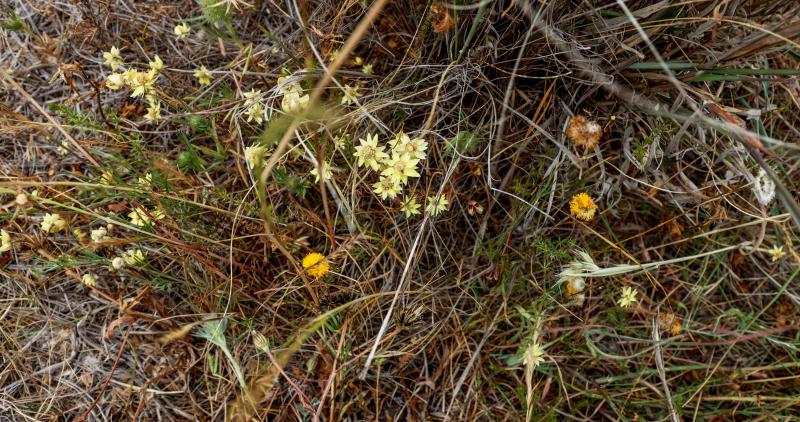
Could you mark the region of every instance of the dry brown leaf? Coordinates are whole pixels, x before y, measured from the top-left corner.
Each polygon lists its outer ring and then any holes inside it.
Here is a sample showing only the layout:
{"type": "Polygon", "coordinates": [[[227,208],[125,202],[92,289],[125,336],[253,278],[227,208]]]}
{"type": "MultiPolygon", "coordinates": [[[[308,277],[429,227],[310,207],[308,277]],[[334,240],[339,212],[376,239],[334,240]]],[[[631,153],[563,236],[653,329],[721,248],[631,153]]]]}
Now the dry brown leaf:
{"type": "Polygon", "coordinates": [[[433,6],[431,9],[432,14],[431,21],[433,28],[434,32],[439,33],[444,33],[448,32],[454,28],[455,23],[449,12],[449,10],[443,7],[437,6],[433,6]]]}

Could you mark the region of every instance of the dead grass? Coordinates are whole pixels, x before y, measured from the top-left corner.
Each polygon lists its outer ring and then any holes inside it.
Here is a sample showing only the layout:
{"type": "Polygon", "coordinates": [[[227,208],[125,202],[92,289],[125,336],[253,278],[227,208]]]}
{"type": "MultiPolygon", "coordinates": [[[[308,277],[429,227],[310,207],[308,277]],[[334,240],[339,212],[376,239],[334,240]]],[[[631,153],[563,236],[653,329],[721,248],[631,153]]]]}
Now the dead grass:
{"type": "Polygon", "coordinates": [[[61,2],[12,0],[0,15],[0,227],[12,235],[13,249],[0,254],[0,420],[790,420],[798,414],[799,283],[798,140],[798,6],[792,1],[627,1],[634,22],[617,1],[478,2],[460,5],[391,0],[362,33],[356,28],[380,2],[289,1],[61,2]],[[421,198],[445,194],[451,208],[438,216],[403,217],[398,200],[381,200],[369,187],[378,179],[356,165],[352,147],[370,132],[385,142],[401,130],[429,142],[427,157],[404,192],[421,198]],[[154,84],[162,117],[149,123],[144,117],[148,102],[107,86],[103,52],[118,46],[127,66],[144,69],[157,54],[167,65],[154,84]],[[611,276],[586,276],[584,290],[571,297],[558,274],[584,250],[601,272],[624,265],[643,265],[611,276]],[[277,79],[284,74],[310,92],[312,106],[301,118],[283,113],[277,79]],[[599,146],[585,150],[565,136],[572,116],[585,116],[603,127],[599,146]],[[311,251],[326,254],[332,270],[320,280],[304,275],[297,263],[311,251]],[[569,215],[570,197],[587,191],[600,209],[586,223],[569,215]],[[247,121],[244,92],[262,90],[266,122],[247,121]],[[244,160],[245,149],[258,143],[267,147],[268,169],[261,175],[244,160]],[[38,226],[45,213],[60,213],[69,228],[48,236],[38,226]],[[776,182],[776,199],[764,205],[754,193],[755,182],[766,177],[776,182]],[[137,248],[146,253],[145,262],[114,271],[111,260],[137,248]],[[638,289],[638,302],[626,309],[616,304],[623,286],[638,289]],[[316,183],[310,173],[322,161],[332,163],[333,179],[316,183]],[[127,215],[140,206],[155,222],[135,227],[127,215]],[[358,86],[361,97],[349,106],[339,104],[345,86],[358,86]],[[214,75],[209,86],[200,85],[191,74],[203,64],[214,75]],[[533,343],[544,347],[543,362],[532,366],[525,356],[533,343]],[[174,36],[173,26],[185,21],[193,30],[184,40],[174,36]],[[111,223],[106,239],[94,243],[90,232],[111,223]],[[99,280],[93,289],[79,282],[89,272],[99,280]],[[138,181],[151,174],[152,188],[138,181]],[[773,260],[778,245],[786,255],[773,260]]]}

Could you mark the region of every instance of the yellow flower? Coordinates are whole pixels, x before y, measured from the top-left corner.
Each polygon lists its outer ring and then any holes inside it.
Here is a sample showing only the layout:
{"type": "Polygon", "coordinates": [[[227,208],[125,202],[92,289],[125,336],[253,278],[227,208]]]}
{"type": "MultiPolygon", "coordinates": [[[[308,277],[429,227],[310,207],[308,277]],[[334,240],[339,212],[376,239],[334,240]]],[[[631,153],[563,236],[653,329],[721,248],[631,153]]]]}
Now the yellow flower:
{"type": "Polygon", "coordinates": [[[374,171],[378,171],[380,167],[379,163],[389,158],[387,154],[384,152],[383,147],[378,147],[378,139],[376,135],[368,134],[366,139],[359,138],[360,145],[355,147],[354,157],[357,158],[357,164],[359,167],[366,166],[370,168],[374,171]]]}
{"type": "Polygon", "coordinates": [[[143,117],[148,120],[153,120],[157,119],[161,117],[160,110],[160,104],[157,100],[149,101],[149,105],[147,109],[147,113],[143,117]]]}
{"type": "Polygon", "coordinates": [[[544,350],[542,346],[537,342],[531,342],[524,353],[523,360],[524,365],[531,370],[535,368],[541,364],[544,360],[544,350]]]}
{"type": "Polygon", "coordinates": [[[148,213],[146,210],[141,207],[137,207],[137,208],[128,214],[132,224],[138,226],[143,226],[152,224],[152,219],[160,220],[164,218],[164,214],[159,210],[155,209],[148,213]]]}
{"type": "Polygon", "coordinates": [[[276,83],[279,88],[279,92],[285,95],[292,93],[296,93],[301,94],[303,91],[303,89],[299,83],[295,82],[285,82],[288,80],[288,76],[282,76],[277,79],[276,83]]]}
{"type": "Polygon", "coordinates": [[[251,169],[255,168],[256,166],[260,166],[263,162],[263,158],[266,151],[266,147],[258,145],[254,145],[252,146],[246,147],[244,153],[245,159],[251,169]]]}
{"type": "Polygon", "coordinates": [[[116,257],[112,259],[111,264],[112,269],[119,271],[120,270],[125,266],[125,262],[123,258],[121,257],[116,257]]]}
{"type": "Polygon", "coordinates": [[[771,256],[772,262],[775,262],[779,260],[786,254],[783,250],[783,246],[780,246],[774,245],[773,248],[769,249],[768,252],[771,256]]]}
{"type": "Polygon", "coordinates": [[[149,66],[151,70],[152,71],[157,73],[162,71],[161,70],[164,68],[164,64],[162,60],[158,55],[155,55],[153,61],[149,62],[149,66]]]}
{"type": "Polygon", "coordinates": [[[148,172],[143,176],[145,177],[139,177],[137,181],[138,185],[143,188],[147,189],[151,189],[152,187],[152,174],[148,172]]]}
{"type": "Polygon", "coordinates": [[[95,276],[92,274],[87,273],[82,276],[81,281],[82,283],[88,287],[95,287],[97,282],[95,276]]]}
{"type": "Polygon", "coordinates": [[[262,103],[254,103],[247,108],[246,112],[247,118],[247,122],[255,121],[256,123],[260,124],[263,122],[263,118],[265,107],[262,103]]]}
{"type": "Polygon", "coordinates": [[[637,301],[637,296],[638,292],[636,289],[629,287],[623,287],[620,297],[617,302],[620,307],[626,308],[630,306],[637,301]]]}
{"type": "Polygon", "coordinates": [[[113,46],[112,46],[110,52],[103,52],[104,63],[110,67],[113,72],[124,64],[124,63],[120,55],[120,50],[113,46]]]}
{"type": "Polygon", "coordinates": [[[373,64],[364,64],[362,67],[362,72],[367,75],[371,75],[373,72],[373,64]]]}
{"type": "Polygon", "coordinates": [[[329,270],[329,264],[324,255],[317,253],[309,253],[302,259],[302,265],[308,275],[317,279],[323,277],[329,270]]]}
{"type": "Polygon", "coordinates": [[[130,86],[132,90],[130,96],[134,98],[138,97],[151,95],[156,77],[155,73],[151,71],[147,72],[141,72],[135,69],[128,71],[124,74],[127,82],[130,86]]]}
{"type": "Polygon", "coordinates": [[[12,249],[12,242],[10,234],[5,230],[0,230],[0,252],[6,252],[12,249]]]}
{"type": "Polygon", "coordinates": [[[113,90],[117,90],[121,88],[125,85],[125,78],[124,74],[118,73],[112,73],[107,77],[106,81],[106,85],[109,89],[113,90]]]}
{"type": "Polygon", "coordinates": [[[283,98],[281,103],[281,107],[284,112],[289,113],[300,111],[307,107],[310,99],[309,95],[307,94],[301,96],[299,92],[290,92],[285,94],[283,98]]]}
{"type": "Polygon", "coordinates": [[[212,75],[205,66],[201,66],[200,68],[193,73],[193,75],[198,81],[202,85],[206,85],[206,86],[211,84],[212,75]]]}
{"type": "Polygon", "coordinates": [[[412,195],[403,199],[400,210],[403,212],[406,218],[410,218],[411,216],[420,214],[421,204],[418,203],[415,196],[412,195]]]}
{"type": "Polygon", "coordinates": [[[180,39],[184,38],[188,35],[190,31],[190,27],[184,22],[180,24],[176,26],[175,26],[173,31],[176,36],[180,39]]]}
{"type": "Polygon", "coordinates": [[[429,196],[427,199],[428,203],[426,207],[426,212],[432,216],[435,216],[442,212],[449,210],[449,201],[443,193],[441,196],[437,197],[433,196],[429,196]]]}
{"type": "Polygon", "coordinates": [[[381,176],[378,182],[373,185],[373,189],[374,193],[380,196],[383,200],[396,198],[400,192],[402,188],[399,181],[393,178],[385,176],[381,176]]]}
{"type": "Polygon", "coordinates": [[[418,160],[422,160],[425,159],[428,144],[424,139],[418,138],[411,138],[402,132],[395,136],[395,139],[390,141],[392,147],[392,151],[400,154],[404,154],[418,160]]]}
{"type": "Polygon", "coordinates": [[[353,87],[349,85],[344,85],[344,94],[341,100],[341,105],[347,105],[351,104],[361,97],[361,94],[358,92],[359,86],[353,87]]]}
{"type": "Polygon", "coordinates": [[[91,231],[90,236],[93,242],[98,243],[96,242],[101,242],[107,240],[108,240],[107,232],[107,228],[102,228],[96,229],[91,231]]]}
{"type": "Polygon", "coordinates": [[[113,182],[113,173],[110,171],[106,170],[101,173],[101,174],[98,180],[99,183],[103,185],[111,185],[113,182]]]}
{"type": "Polygon", "coordinates": [[[48,213],[43,217],[41,224],[41,230],[46,234],[59,232],[66,228],[67,223],[59,214],[55,213],[52,214],[48,213]]]}
{"type": "Polygon", "coordinates": [[[131,249],[123,252],[122,258],[127,265],[131,266],[135,266],[145,262],[146,258],[146,254],[142,250],[137,248],[138,249],[131,249]]]}
{"type": "Polygon", "coordinates": [[[580,220],[589,221],[593,218],[598,207],[594,203],[591,197],[585,193],[580,193],[574,196],[573,196],[569,203],[571,213],[580,220]]]}
{"type": "Polygon", "coordinates": [[[407,183],[409,177],[420,177],[420,175],[415,168],[419,161],[418,159],[404,154],[393,153],[391,159],[383,161],[386,167],[381,174],[394,179],[403,184],[407,183]]]}
{"type": "MultiPolygon", "coordinates": [[[[332,172],[329,164],[323,161],[320,166],[322,170],[322,180],[330,180],[332,177],[332,172]]],[[[320,179],[319,168],[315,166],[310,172],[315,178],[315,182],[318,183],[320,179]]]]}

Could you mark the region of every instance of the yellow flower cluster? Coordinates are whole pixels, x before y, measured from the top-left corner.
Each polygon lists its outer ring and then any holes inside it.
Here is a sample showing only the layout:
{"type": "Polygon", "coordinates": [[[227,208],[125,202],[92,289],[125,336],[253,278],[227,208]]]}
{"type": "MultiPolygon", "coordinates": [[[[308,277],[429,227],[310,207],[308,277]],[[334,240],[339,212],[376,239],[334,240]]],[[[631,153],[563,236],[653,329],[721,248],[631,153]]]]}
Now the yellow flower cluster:
{"type": "MultiPolygon", "coordinates": [[[[120,89],[125,86],[129,87],[131,91],[130,96],[134,98],[141,97],[145,97],[148,103],[148,107],[147,112],[144,117],[148,120],[154,120],[160,118],[160,103],[155,96],[155,90],[154,85],[159,73],[164,69],[164,63],[160,57],[156,55],[153,60],[149,62],[149,70],[145,72],[132,68],[128,69],[121,73],[111,73],[106,79],[106,85],[109,89],[116,90],[120,89]]],[[[104,53],[104,60],[114,71],[124,64],[119,56],[119,51],[116,47],[112,47],[110,52],[104,53]]]]}
{"type": "Polygon", "coordinates": [[[244,106],[246,110],[245,113],[247,117],[247,122],[254,121],[260,125],[263,121],[263,117],[265,109],[264,103],[262,101],[262,91],[254,89],[243,94],[245,101],[244,106]]]}
{"type": "Polygon", "coordinates": [[[283,95],[283,98],[281,102],[281,109],[287,113],[293,113],[303,111],[308,105],[310,98],[308,94],[303,94],[303,89],[299,83],[295,82],[287,82],[289,76],[283,76],[277,79],[277,83],[280,91],[283,95]]]}
{"type": "Polygon", "coordinates": [[[166,216],[161,211],[157,209],[153,209],[152,211],[146,211],[143,207],[138,207],[127,215],[130,219],[132,224],[140,227],[152,224],[152,219],[161,220],[166,216]]]}
{"type": "Polygon", "coordinates": [[[592,220],[598,207],[587,193],[580,193],[574,196],[573,196],[569,203],[571,213],[577,218],[581,220],[588,221],[592,220]]]}
{"type": "Polygon", "coordinates": [[[12,248],[12,242],[11,235],[5,230],[0,230],[0,252],[6,252],[11,250],[12,248]]]}

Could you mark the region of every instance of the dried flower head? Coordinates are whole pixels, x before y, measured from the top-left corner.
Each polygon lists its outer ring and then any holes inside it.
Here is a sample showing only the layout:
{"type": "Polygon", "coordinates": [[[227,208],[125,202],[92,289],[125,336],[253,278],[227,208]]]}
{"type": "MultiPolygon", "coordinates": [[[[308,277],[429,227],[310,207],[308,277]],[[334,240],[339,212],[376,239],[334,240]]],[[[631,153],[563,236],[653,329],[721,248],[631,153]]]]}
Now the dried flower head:
{"type": "Polygon", "coordinates": [[[107,235],[107,229],[103,227],[99,228],[91,231],[90,234],[92,241],[96,243],[105,241],[109,239],[107,235]]]}
{"type": "Polygon", "coordinates": [[[123,258],[121,257],[116,257],[112,259],[111,264],[112,269],[118,271],[125,267],[125,262],[123,258]]]}
{"type": "Polygon", "coordinates": [[[584,278],[580,277],[574,277],[569,280],[566,289],[568,296],[573,296],[580,293],[584,291],[585,287],[585,282],[584,278]]]}
{"type": "Polygon", "coordinates": [[[325,256],[319,253],[309,253],[302,259],[302,265],[308,275],[317,279],[323,277],[329,270],[329,265],[325,256]]]}
{"type": "Polygon", "coordinates": [[[757,201],[764,207],[768,206],[774,199],[776,186],[774,181],[773,181],[762,167],[754,181],[752,189],[757,201]]]}
{"type": "Polygon", "coordinates": [[[580,220],[589,221],[593,218],[598,207],[595,204],[590,196],[585,193],[579,193],[571,198],[569,204],[571,213],[580,220]]]}
{"type": "Polygon", "coordinates": [[[590,120],[584,116],[579,115],[570,118],[566,133],[568,138],[577,145],[586,149],[587,150],[592,149],[598,145],[603,133],[602,127],[596,122],[590,120]]]}

